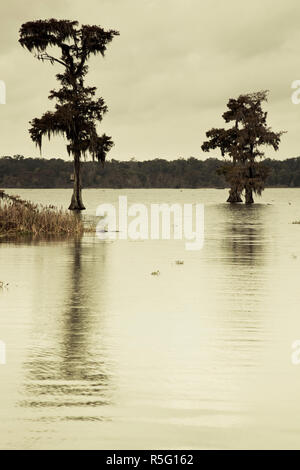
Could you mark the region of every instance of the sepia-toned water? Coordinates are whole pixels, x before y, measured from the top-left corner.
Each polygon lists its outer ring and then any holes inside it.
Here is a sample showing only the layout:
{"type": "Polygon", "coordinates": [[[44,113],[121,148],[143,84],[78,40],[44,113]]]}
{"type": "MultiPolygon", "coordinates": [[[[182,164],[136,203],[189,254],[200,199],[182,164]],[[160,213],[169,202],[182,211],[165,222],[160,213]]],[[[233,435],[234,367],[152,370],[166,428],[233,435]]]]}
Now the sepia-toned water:
{"type": "MultiPolygon", "coordinates": [[[[118,203],[118,195],[128,195],[128,203],[203,203],[205,207],[205,244],[201,251],[186,251],[184,242],[179,240],[128,240],[100,241],[92,232],[79,239],[43,241],[33,240],[0,243],[0,280],[9,284],[0,290],[0,339],[6,343],[6,365],[0,365],[0,449],[41,449],[175,449],[300,448],[300,367],[291,363],[292,343],[300,337],[300,225],[292,225],[293,220],[300,220],[300,189],[270,189],[251,207],[226,205],[227,190],[158,190],[84,190],[85,218],[93,218],[100,202],[118,203]],[[158,270],[161,275],[152,277],[151,272],[158,270]]],[[[68,207],[70,190],[18,190],[6,191],[34,201],[68,207]]]]}

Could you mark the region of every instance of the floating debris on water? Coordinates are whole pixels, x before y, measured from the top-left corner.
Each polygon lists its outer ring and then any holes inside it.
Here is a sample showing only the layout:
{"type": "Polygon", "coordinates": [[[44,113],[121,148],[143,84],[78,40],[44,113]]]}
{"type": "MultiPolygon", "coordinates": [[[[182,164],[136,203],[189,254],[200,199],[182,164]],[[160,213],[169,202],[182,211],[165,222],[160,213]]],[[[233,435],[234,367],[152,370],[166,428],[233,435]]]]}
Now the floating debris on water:
{"type": "Polygon", "coordinates": [[[151,275],[154,276],[159,276],[160,275],[160,271],[158,270],[156,271],[151,272],[151,275]]]}

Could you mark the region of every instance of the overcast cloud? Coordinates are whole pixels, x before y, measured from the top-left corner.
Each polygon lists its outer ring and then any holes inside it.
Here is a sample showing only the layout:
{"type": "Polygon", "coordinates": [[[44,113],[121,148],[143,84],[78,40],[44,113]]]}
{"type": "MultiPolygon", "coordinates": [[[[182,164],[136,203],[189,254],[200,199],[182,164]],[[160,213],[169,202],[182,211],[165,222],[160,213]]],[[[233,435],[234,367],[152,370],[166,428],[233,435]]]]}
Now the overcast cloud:
{"type": "MultiPolygon", "coordinates": [[[[212,127],[223,125],[221,117],[229,98],[244,93],[265,89],[270,89],[268,108],[270,125],[276,130],[286,130],[279,153],[268,152],[267,156],[283,159],[300,155],[300,105],[293,105],[291,99],[291,83],[300,77],[300,3],[296,0],[253,0],[249,2],[238,0],[49,0],[11,0],[1,4],[0,53],[0,79],[7,83],[7,104],[0,107],[1,143],[0,155],[22,154],[35,157],[39,155],[28,134],[29,121],[52,107],[47,98],[50,89],[56,87],[55,75],[60,67],[40,62],[18,45],[18,31],[22,23],[30,20],[47,18],[74,19],[86,24],[95,24],[119,30],[120,34],[109,47],[105,60],[98,56],[90,61],[89,83],[98,87],[98,94],[104,98],[109,108],[102,125],[102,130],[113,137],[115,145],[108,157],[125,160],[133,157],[140,159],[189,157],[208,158],[201,150],[206,131],[212,127]]],[[[44,145],[43,156],[47,158],[55,157],[68,158],[63,139],[57,138],[44,145]]]]}

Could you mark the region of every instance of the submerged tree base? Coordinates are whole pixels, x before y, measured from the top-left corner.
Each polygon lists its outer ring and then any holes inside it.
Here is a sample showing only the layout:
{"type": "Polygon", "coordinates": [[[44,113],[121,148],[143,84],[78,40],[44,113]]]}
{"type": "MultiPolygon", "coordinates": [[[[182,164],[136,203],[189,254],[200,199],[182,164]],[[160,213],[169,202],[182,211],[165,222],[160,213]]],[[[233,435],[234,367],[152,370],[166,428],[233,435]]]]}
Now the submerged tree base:
{"type": "Polygon", "coordinates": [[[227,200],[228,203],[239,203],[243,202],[239,192],[238,191],[234,189],[230,189],[229,194],[229,196],[227,200]]]}
{"type": "Polygon", "coordinates": [[[247,190],[246,188],[245,197],[245,204],[253,204],[254,202],[252,190],[247,190]]]}
{"type": "Polygon", "coordinates": [[[73,200],[73,197],[70,205],[68,209],[72,211],[79,211],[86,210],[86,209],[82,202],[77,203],[79,202],[77,200],[73,200]]]}

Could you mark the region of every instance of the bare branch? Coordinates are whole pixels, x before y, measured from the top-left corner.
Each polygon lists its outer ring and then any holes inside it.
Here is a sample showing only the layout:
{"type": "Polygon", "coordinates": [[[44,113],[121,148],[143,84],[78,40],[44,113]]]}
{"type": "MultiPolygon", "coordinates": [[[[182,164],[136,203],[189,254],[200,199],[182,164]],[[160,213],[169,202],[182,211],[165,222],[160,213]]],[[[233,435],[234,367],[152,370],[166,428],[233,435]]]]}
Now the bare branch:
{"type": "Polygon", "coordinates": [[[68,64],[67,64],[61,60],[49,55],[48,53],[41,53],[43,54],[38,54],[34,56],[39,60],[43,60],[41,61],[48,60],[51,62],[52,66],[54,62],[56,62],[64,66],[64,67],[68,67],[68,64]]]}

